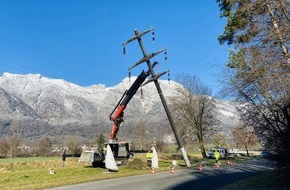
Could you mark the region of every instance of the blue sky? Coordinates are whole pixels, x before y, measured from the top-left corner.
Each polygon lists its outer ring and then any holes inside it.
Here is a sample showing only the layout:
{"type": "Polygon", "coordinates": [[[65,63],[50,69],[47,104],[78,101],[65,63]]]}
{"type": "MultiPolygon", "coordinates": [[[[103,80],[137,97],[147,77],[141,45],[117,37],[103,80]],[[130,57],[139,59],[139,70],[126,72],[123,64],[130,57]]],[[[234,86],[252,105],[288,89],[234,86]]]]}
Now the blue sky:
{"type": "MultiPolygon", "coordinates": [[[[221,67],[225,65],[228,57],[227,47],[219,45],[217,38],[223,31],[225,21],[219,18],[219,10],[215,0],[187,0],[183,1],[173,0],[148,0],[144,1],[122,0],[10,0],[0,0],[0,74],[6,72],[23,74],[32,73],[39,73],[46,77],[63,79],[81,86],[89,86],[95,84],[104,84],[108,87],[114,86],[128,76],[128,67],[142,58],[142,54],[136,41],[126,45],[126,56],[124,57],[122,51],[122,43],[134,35],[134,29],[142,31],[155,27],[155,41],[153,45],[151,33],[145,36],[142,40],[148,54],[167,47],[168,60],[165,64],[163,53],[151,60],[160,62],[155,72],[160,72],[169,69],[172,81],[177,74],[184,73],[198,76],[200,80],[212,88],[215,93],[218,89],[218,74],[221,67]]],[[[131,75],[138,75],[146,65],[136,67],[131,71],[131,75]]],[[[167,79],[166,75],[161,79],[167,79]]]]}

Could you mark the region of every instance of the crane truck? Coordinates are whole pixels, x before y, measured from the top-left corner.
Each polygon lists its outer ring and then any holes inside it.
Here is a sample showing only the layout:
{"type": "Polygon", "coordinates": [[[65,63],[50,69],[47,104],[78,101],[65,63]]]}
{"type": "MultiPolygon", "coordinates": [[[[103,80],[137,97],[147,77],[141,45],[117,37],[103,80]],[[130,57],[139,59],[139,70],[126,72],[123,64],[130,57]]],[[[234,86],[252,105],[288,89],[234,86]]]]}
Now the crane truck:
{"type": "MultiPolygon", "coordinates": [[[[117,135],[119,129],[122,122],[124,122],[124,111],[128,104],[135,94],[140,87],[145,85],[151,82],[154,82],[166,112],[169,118],[171,125],[173,125],[173,122],[169,113],[167,106],[157,79],[169,71],[165,71],[157,74],[156,75],[153,69],[158,62],[151,64],[150,59],[164,51],[166,56],[166,49],[162,49],[156,52],[149,54],[147,54],[143,46],[141,39],[141,37],[149,32],[155,30],[152,28],[140,33],[136,30],[134,30],[135,36],[131,38],[122,44],[124,49],[123,48],[123,53],[125,53],[125,45],[135,40],[137,40],[145,57],[142,58],[129,68],[127,69],[129,70],[137,66],[142,63],[146,62],[148,67],[149,68],[147,72],[142,71],[128,90],[126,90],[116,106],[110,115],[110,120],[114,122],[109,137],[110,138],[109,142],[105,145],[110,151],[103,150],[99,150],[85,151],[81,154],[80,159],[81,162],[91,162],[94,167],[103,166],[105,161],[105,157],[112,154],[105,154],[112,151],[114,159],[118,164],[125,164],[128,162],[128,158],[132,155],[130,151],[129,143],[124,143],[118,142],[117,135]],[[144,82],[148,76],[152,77],[145,82],[144,82]]],[[[178,143],[181,148],[181,150],[186,156],[184,148],[181,145],[178,137],[177,139],[178,143]]],[[[70,155],[65,155],[65,151],[64,150],[63,160],[70,155]]],[[[188,159],[184,159],[187,161],[187,165],[190,165],[188,159]]],[[[175,131],[175,127],[173,127],[174,133],[175,131]]],[[[165,61],[167,58],[165,56],[165,61]]],[[[177,134],[174,135],[177,137],[177,134]]]]}
{"type": "MultiPolygon", "coordinates": [[[[118,142],[117,134],[121,124],[124,120],[124,111],[130,101],[144,82],[146,78],[150,75],[150,71],[145,72],[143,70],[128,90],[126,90],[117,104],[111,113],[109,119],[114,122],[109,136],[109,142],[105,144],[105,146],[110,145],[111,150],[118,165],[125,165],[128,161],[129,158],[133,155],[130,151],[129,143],[125,142],[118,142]]],[[[91,162],[93,167],[103,167],[105,159],[106,153],[106,149],[97,149],[93,150],[83,151],[81,155],[67,154],[63,151],[63,160],[64,162],[66,157],[73,157],[80,156],[80,162],[91,162]]],[[[157,64],[155,62],[154,66],[157,64]]]]}

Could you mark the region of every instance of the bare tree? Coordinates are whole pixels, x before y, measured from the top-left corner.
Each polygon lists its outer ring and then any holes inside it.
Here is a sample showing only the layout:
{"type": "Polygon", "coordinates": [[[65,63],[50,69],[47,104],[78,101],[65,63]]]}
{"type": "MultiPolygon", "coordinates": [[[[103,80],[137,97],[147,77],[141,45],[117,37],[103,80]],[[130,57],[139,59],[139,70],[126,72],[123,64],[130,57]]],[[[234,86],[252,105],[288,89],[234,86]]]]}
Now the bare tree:
{"type": "Polygon", "coordinates": [[[8,143],[6,139],[0,139],[0,159],[2,156],[3,158],[8,156],[7,155],[7,154],[9,150],[8,143]]]}
{"type": "Polygon", "coordinates": [[[177,123],[179,127],[179,131],[180,137],[183,143],[185,148],[188,149],[194,145],[196,144],[195,137],[196,136],[192,135],[192,131],[191,127],[188,126],[186,122],[185,124],[182,119],[178,118],[180,119],[175,119],[177,120],[176,123],[177,123]]]}
{"type": "Polygon", "coordinates": [[[218,123],[213,113],[212,104],[213,106],[213,100],[211,96],[210,98],[211,91],[208,87],[200,82],[196,76],[191,76],[187,74],[182,74],[178,76],[176,81],[180,83],[182,86],[177,87],[177,94],[171,99],[171,103],[176,123],[178,124],[180,128],[179,130],[186,130],[187,126],[189,131],[190,129],[189,137],[183,138],[183,140],[190,139],[194,139],[197,143],[201,151],[203,157],[206,158],[206,153],[204,145],[204,137],[205,133],[207,133],[209,128],[218,123]]]}
{"type": "Polygon", "coordinates": [[[234,139],[234,141],[237,147],[242,147],[246,150],[247,154],[248,157],[249,155],[249,149],[255,147],[260,144],[260,142],[252,126],[245,125],[241,122],[234,128],[232,132],[234,139]]]}
{"type": "Polygon", "coordinates": [[[20,136],[18,135],[14,135],[11,137],[7,138],[7,142],[9,149],[8,153],[10,156],[11,157],[15,157],[19,155],[19,153],[18,148],[22,140],[20,136]]]}
{"type": "Polygon", "coordinates": [[[96,139],[96,142],[98,146],[98,149],[101,151],[103,147],[104,143],[105,145],[106,139],[105,137],[102,133],[98,135],[96,139]]]}
{"type": "Polygon", "coordinates": [[[74,136],[67,136],[65,140],[66,145],[68,148],[70,152],[70,153],[75,154],[81,153],[81,146],[80,148],[81,141],[78,137],[74,136]]]}
{"type": "Polygon", "coordinates": [[[146,147],[148,142],[146,141],[147,137],[146,128],[146,122],[142,120],[141,120],[137,122],[133,132],[134,134],[135,140],[136,138],[135,148],[142,150],[145,149],[149,149],[149,147],[146,147]]]}
{"type": "Polygon", "coordinates": [[[41,139],[40,139],[38,143],[38,154],[42,156],[46,156],[50,155],[52,148],[52,143],[50,138],[46,137],[41,139]]]}
{"type": "Polygon", "coordinates": [[[161,140],[157,140],[155,143],[155,147],[158,152],[164,152],[165,148],[166,143],[165,145],[164,141],[161,140]]]}
{"type": "Polygon", "coordinates": [[[226,140],[225,142],[226,136],[224,134],[220,133],[215,133],[217,134],[214,134],[212,138],[213,138],[213,142],[216,148],[217,147],[225,147],[226,145],[226,140]]]}

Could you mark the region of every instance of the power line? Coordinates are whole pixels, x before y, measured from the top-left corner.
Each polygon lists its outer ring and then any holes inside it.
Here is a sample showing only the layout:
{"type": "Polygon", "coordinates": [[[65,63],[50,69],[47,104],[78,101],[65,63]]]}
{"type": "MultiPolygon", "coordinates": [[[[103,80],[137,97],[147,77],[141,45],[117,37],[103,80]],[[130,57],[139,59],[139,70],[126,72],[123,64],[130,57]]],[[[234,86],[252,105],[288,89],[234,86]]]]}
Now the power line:
{"type": "Polygon", "coordinates": [[[12,65],[8,65],[2,62],[0,62],[0,64],[11,69],[24,73],[28,72],[30,70],[36,72],[40,74],[43,74],[53,78],[59,78],[51,74],[46,73],[28,66],[21,64],[15,61],[13,61],[4,57],[0,56],[0,60],[1,59],[5,61],[13,64],[17,66],[23,67],[24,68],[28,70],[25,70],[21,69],[11,66],[12,65]]]}
{"type": "MultiPolygon", "coordinates": [[[[16,71],[25,72],[23,70],[13,67],[9,65],[7,65],[4,63],[0,62],[0,64],[11,69],[18,70],[16,71]]],[[[4,72],[5,72],[5,71],[4,70],[4,72]]]]}

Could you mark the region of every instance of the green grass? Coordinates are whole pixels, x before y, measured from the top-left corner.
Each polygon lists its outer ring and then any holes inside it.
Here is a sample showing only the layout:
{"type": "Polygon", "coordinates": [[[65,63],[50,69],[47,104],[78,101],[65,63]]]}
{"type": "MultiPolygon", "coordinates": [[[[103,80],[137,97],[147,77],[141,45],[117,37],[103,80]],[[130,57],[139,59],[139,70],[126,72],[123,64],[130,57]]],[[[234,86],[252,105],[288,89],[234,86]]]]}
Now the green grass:
{"type": "MultiPolygon", "coordinates": [[[[119,166],[119,172],[113,173],[108,173],[107,169],[103,168],[93,168],[90,163],[80,163],[77,158],[67,158],[63,167],[61,157],[50,157],[46,158],[42,157],[36,157],[34,158],[22,158],[4,159],[0,159],[0,189],[7,189],[11,190],[18,189],[31,189],[29,190],[61,186],[69,184],[75,184],[85,182],[101,180],[142,174],[151,173],[151,169],[148,167],[134,169],[124,166],[119,166]],[[49,173],[50,170],[54,170],[54,174],[49,173]]],[[[155,168],[155,172],[166,171],[170,172],[171,159],[169,155],[162,155],[159,161],[159,168],[155,168]]],[[[134,156],[141,158],[145,161],[145,154],[143,154],[134,156]]],[[[185,165],[183,161],[177,161],[181,165],[185,165]]],[[[182,168],[181,166],[175,169],[182,168]]]]}
{"type": "MultiPolygon", "coordinates": [[[[30,189],[30,190],[47,188],[93,181],[143,174],[150,174],[152,170],[148,167],[138,168],[132,168],[124,166],[119,166],[119,172],[115,173],[108,173],[107,169],[103,168],[94,168],[88,163],[80,163],[77,158],[67,158],[63,167],[61,157],[33,157],[31,158],[22,158],[0,159],[0,189],[7,189],[11,190],[18,189],[30,189]],[[54,170],[54,174],[49,174],[49,170],[54,170]]],[[[249,185],[255,189],[262,189],[265,187],[271,187],[272,183],[279,187],[285,187],[290,180],[280,180],[283,179],[290,179],[289,173],[287,177],[279,171],[272,171],[270,172],[262,173],[246,180],[239,181],[232,186],[223,187],[221,190],[234,189],[254,189],[249,187],[249,185]],[[263,187],[261,185],[261,181],[263,181],[263,187]]],[[[155,168],[155,172],[167,171],[170,172],[170,167],[172,163],[172,159],[171,154],[159,154],[159,168],[155,168]]],[[[216,160],[212,159],[202,159],[200,154],[190,154],[192,167],[197,169],[201,163],[205,164],[209,166],[214,166],[216,160]]],[[[186,166],[183,160],[177,160],[178,167],[176,169],[181,169],[186,167],[186,166]]],[[[134,157],[146,162],[145,154],[135,154],[134,157]]],[[[252,158],[243,157],[233,161],[235,163],[244,161],[252,158]]],[[[222,164],[226,164],[228,160],[220,160],[222,164]]]]}
{"type": "Polygon", "coordinates": [[[139,170],[139,171],[123,168],[125,166],[119,167],[119,172],[111,174],[107,174],[107,170],[102,168],[94,168],[87,164],[79,163],[77,159],[68,159],[65,163],[65,167],[62,167],[61,161],[47,161],[25,162],[21,162],[9,163],[1,164],[0,179],[0,189],[39,189],[64,185],[68,184],[72,184],[112,178],[138,174],[149,173],[151,170],[139,170]],[[54,170],[54,174],[49,174],[49,170],[54,170]]]}

